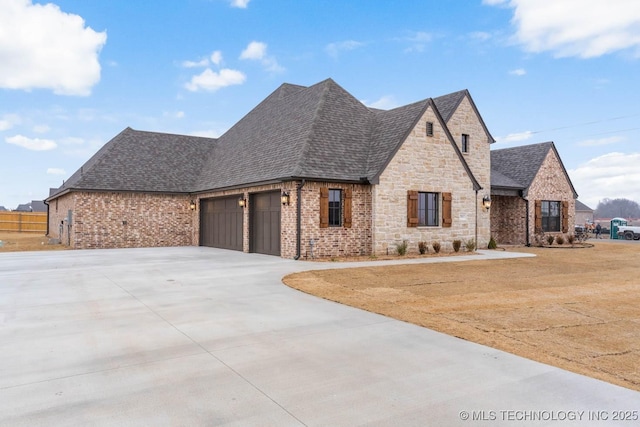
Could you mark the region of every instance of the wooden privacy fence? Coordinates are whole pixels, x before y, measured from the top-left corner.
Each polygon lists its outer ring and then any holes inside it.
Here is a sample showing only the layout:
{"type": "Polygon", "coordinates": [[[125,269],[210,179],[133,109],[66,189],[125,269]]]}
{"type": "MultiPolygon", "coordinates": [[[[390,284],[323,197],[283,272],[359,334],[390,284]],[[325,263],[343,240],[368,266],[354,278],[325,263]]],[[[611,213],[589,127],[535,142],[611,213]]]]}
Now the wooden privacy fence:
{"type": "Polygon", "coordinates": [[[47,230],[47,212],[13,212],[0,212],[0,231],[27,232],[41,233],[45,234],[47,230]]]}

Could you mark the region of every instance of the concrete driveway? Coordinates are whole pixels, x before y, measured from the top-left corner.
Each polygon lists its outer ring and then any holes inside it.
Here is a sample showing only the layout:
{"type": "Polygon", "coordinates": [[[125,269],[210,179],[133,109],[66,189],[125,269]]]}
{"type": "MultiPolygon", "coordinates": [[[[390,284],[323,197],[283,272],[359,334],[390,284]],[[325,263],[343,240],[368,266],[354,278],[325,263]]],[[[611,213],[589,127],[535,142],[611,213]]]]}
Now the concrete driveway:
{"type": "MultiPolygon", "coordinates": [[[[615,421],[623,410],[636,420],[640,415],[640,393],[571,373],[385,317],[319,299],[288,288],[279,280],[287,273],[315,268],[336,268],[338,264],[295,262],[274,257],[205,248],[190,247],[0,254],[0,426],[130,425],[160,426],[223,425],[254,426],[342,426],[365,425],[395,426],[550,425],[637,425],[637,421],[615,421]]],[[[495,251],[479,257],[501,256],[495,251]]]]}

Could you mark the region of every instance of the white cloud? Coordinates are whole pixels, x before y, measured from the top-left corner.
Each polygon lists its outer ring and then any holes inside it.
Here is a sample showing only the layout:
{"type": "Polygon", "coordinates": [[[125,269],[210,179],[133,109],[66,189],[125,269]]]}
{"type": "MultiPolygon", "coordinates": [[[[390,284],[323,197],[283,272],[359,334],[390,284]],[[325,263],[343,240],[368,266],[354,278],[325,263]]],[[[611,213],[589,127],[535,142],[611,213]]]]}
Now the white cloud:
{"type": "Polygon", "coordinates": [[[597,139],[590,139],[579,142],[577,145],[586,147],[591,146],[597,146],[608,145],[623,141],[626,139],[620,136],[614,136],[610,137],[597,139]]]}
{"type": "Polygon", "coordinates": [[[209,65],[209,61],[208,58],[204,58],[198,61],[190,61],[188,60],[181,63],[182,67],[187,68],[194,68],[205,67],[209,65]]]}
{"type": "Polygon", "coordinates": [[[36,133],[40,133],[40,134],[49,132],[52,129],[47,125],[35,125],[32,130],[36,133]]]}
{"type": "Polygon", "coordinates": [[[106,32],[97,32],[86,26],[84,21],[80,16],[63,12],[54,4],[32,4],[32,0],[3,0],[0,18],[0,76],[0,88],[28,90],[39,88],[51,89],[55,94],[87,96],[91,93],[91,88],[99,82],[101,69],[98,59],[99,52],[107,40],[106,32]]]}
{"type": "Polygon", "coordinates": [[[551,51],[556,57],[574,57],[587,58],[596,57],[618,51],[634,49],[636,56],[640,56],[640,2],[633,0],[604,1],[600,0],[558,0],[550,1],[516,0],[503,1],[497,0],[483,0],[484,5],[505,5],[515,10],[512,22],[516,27],[515,40],[528,51],[536,53],[551,51]]]}
{"type": "Polygon", "coordinates": [[[12,144],[34,151],[45,151],[54,149],[58,146],[53,140],[34,138],[30,138],[20,135],[5,138],[5,141],[10,144],[12,144]]]}
{"type": "Polygon", "coordinates": [[[174,112],[165,112],[163,113],[163,117],[168,118],[177,119],[181,119],[185,117],[185,113],[182,111],[178,111],[174,112]]]}
{"type": "Polygon", "coordinates": [[[405,48],[405,52],[423,52],[425,49],[427,44],[433,40],[434,36],[430,33],[419,31],[421,32],[414,32],[401,40],[409,42],[412,45],[406,49],[405,48]]]}
{"type": "Polygon", "coordinates": [[[640,170],[637,166],[640,161],[640,153],[628,153],[612,152],[592,159],[572,170],[568,170],[569,175],[579,195],[579,199],[584,203],[593,207],[597,206],[598,202],[605,198],[624,198],[635,201],[640,203],[640,170]]]}
{"type": "Polygon", "coordinates": [[[518,68],[520,69],[516,69],[509,71],[509,74],[512,75],[521,76],[526,75],[526,70],[522,68],[518,68]]]}
{"type": "Polygon", "coordinates": [[[508,143],[524,141],[530,139],[533,135],[533,131],[526,131],[518,133],[511,133],[504,137],[496,137],[496,143],[508,143]]]}
{"type": "Polygon", "coordinates": [[[252,41],[242,52],[239,59],[259,60],[263,59],[266,55],[267,47],[266,43],[254,41],[252,41]]]}
{"type": "Polygon", "coordinates": [[[8,130],[14,127],[15,125],[20,124],[21,120],[21,118],[16,114],[9,114],[2,116],[0,119],[0,131],[3,131],[8,130]]]}
{"type": "Polygon", "coordinates": [[[253,41],[241,52],[240,59],[245,60],[259,60],[265,69],[270,72],[280,72],[285,71],[283,67],[279,65],[275,57],[267,55],[267,44],[262,42],[253,41]]]}
{"type": "Polygon", "coordinates": [[[231,7],[238,8],[247,8],[250,1],[251,0],[230,0],[230,3],[231,7]]]}
{"type": "Polygon", "coordinates": [[[489,40],[492,36],[491,34],[487,32],[477,31],[478,32],[473,32],[469,34],[469,37],[474,40],[476,40],[482,42],[489,40]]]}
{"type": "Polygon", "coordinates": [[[210,57],[211,62],[216,65],[220,65],[220,64],[222,61],[222,55],[221,51],[217,50],[212,53],[210,57]]]}
{"type": "Polygon", "coordinates": [[[338,42],[328,44],[325,48],[325,52],[330,56],[334,58],[337,58],[341,52],[345,52],[349,51],[354,50],[363,46],[364,46],[364,43],[353,40],[348,40],[344,41],[338,42]]]}
{"type": "Polygon", "coordinates": [[[46,173],[48,174],[55,175],[66,175],[66,171],[64,169],[58,168],[48,168],[46,173]]]}
{"type": "Polygon", "coordinates": [[[224,87],[243,84],[247,77],[240,71],[229,69],[223,69],[218,72],[215,72],[208,68],[200,74],[192,77],[190,82],[185,85],[186,89],[193,92],[203,90],[212,92],[224,87]]]}
{"type": "Polygon", "coordinates": [[[393,96],[387,95],[382,97],[376,101],[372,102],[365,101],[361,101],[363,104],[371,108],[373,108],[385,110],[389,110],[398,107],[400,103],[398,103],[393,96]]]}

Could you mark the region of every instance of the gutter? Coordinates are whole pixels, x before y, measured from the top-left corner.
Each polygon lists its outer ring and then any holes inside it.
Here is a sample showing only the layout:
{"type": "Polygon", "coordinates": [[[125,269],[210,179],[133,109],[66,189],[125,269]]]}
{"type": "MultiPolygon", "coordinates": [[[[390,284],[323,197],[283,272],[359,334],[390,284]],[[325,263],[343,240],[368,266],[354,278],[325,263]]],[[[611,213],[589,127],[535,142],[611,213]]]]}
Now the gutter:
{"type": "Polygon", "coordinates": [[[302,189],[306,183],[305,179],[301,179],[303,180],[296,186],[296,198],[297,207],[296,230],[296,255],[293,260],[299,260],[301,256],[301,223],[302,193],[302,189]]]}
{"type": "Polygon", "coordinates": [[[48,238],[49,234],[49,228],[50,212],[50,208],[49,203],[45,200],[43,200],[43,202],[47,207],[47,223],[46,234],[45,234],[48,238]]]}

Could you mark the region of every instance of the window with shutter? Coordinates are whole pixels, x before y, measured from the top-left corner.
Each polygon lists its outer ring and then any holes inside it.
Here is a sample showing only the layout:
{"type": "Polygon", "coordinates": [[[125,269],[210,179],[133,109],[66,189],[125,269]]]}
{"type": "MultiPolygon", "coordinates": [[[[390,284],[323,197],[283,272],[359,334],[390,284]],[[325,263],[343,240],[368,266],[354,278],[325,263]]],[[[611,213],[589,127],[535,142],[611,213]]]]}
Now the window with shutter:
{"type": "Polygon", "coordinates": [[[329,188],[321,187],[320,190],[320,228],[327,228],[329,225],[329,188]]]}
{"type": "Polygon", "coordinates": [[[542,201],[540,200],[536,200],[535,203],[535,212],[534,216],[535,220],[535,232],[537,233],[542,230],[542,211],[541,207],[542,205],[542,201]]]}
{"type": "Polygon", "coordinates": [[[442,227],[452,227],[452,197],[451,193],[442,193],[442,206],[443,204],[442,210],[443,222],[442,227]]]}
{"type": "Polygon", "coordinates": [[[343,224],[345,228],[352,228],[352,189],[348,188],[344,190],[344,199],[343,214],[344,218],[343,219],[343,224]]]}
{"type": "Polygon", "coordinates": [[[418,192],[416,191],[409,190],[407,197],[407,227],[418,227],[418,192]]]}

